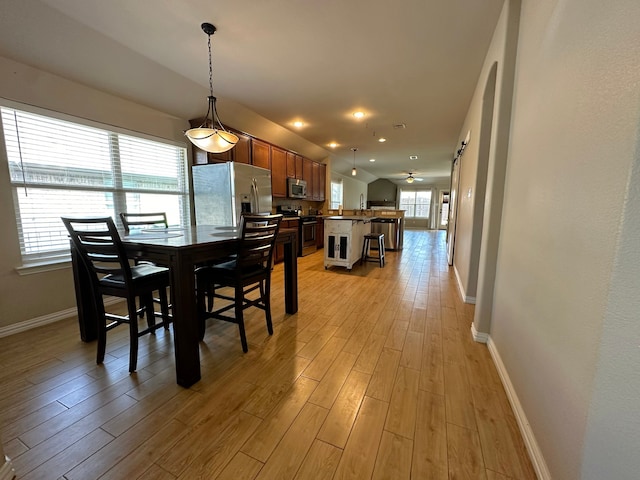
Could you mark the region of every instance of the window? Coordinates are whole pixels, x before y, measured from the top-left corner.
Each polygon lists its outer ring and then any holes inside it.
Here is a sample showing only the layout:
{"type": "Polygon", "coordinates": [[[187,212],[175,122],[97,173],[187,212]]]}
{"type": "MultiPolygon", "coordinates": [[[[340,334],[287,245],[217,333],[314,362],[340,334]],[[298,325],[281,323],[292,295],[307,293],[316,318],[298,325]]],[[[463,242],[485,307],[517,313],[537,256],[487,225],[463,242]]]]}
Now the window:
{"type": "Polygon", "coordinates": [[[166,212],[170,224],[187,226],[190,222],[189,212],[188,182],[186,175],[186,151],[184,147],[101,128],[95,126],[0,106],[5,145],[13,194],[20,246],[24,264],[69,258],[69,243],[67,233],[60,216],[111,216],[119,223],[119,212],[166,212]]]}
{"type": "Polygon", "coordinates": [[[400,209],[405,210],[405,217],[421,218],[428,219],[431,205],[431,190],[401,190],[400,197],[400,209]]]}
{"type": "Polygon", "coordinates": [[[342,181],[335,181],[331,180],[331,196],[330,209],[334,210],[339,209],[342,204],[343,206],[343,185],[342,181]]]}

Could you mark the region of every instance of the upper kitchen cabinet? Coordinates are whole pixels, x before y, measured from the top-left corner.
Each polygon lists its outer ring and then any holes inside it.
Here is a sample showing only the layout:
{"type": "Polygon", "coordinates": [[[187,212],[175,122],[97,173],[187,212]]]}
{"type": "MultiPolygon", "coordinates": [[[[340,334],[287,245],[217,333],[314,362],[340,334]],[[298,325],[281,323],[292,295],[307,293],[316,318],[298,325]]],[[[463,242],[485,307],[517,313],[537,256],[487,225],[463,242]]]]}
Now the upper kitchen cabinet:
{"type": "Polygon", "coordinates": [[[286,176],[289,178],[297,178],[296,175],[296,155],[292,152],[287,151],[286,154],[286,176]]]}
{"type": "Polygon", "coordinates": [[[236,145],[231,151],[233,154],[233,161],[235,162],[249,164],[251,163],[251,137],[237,132],[233,132],[238,136],[238,141],[236,145]]]}
{"type": "Polygon", "coordinates": [[[271,169],[271,146],[267,143],[257,139],[253,138],[251,141],[251,160],[253,165],[263,168],[267,169],[271,169]]]}
{"type": "Polygon", "coordinates": [[[326,179],[326,165],[321,163],[314,164],[314,192],[316,196],[314,199],[318,201],[325,201],[326,179]],[[317,169],[316,171],[315,165],[317,165],[317,169]]]}
{"type": "Polygon", "coordinates": [[[271,146],[271,171],[272,193],[273,197],[286,197],[287,193],[287,160],[289,152],[286,151],[278,147],[271,146]]]}
{"type": "Polygon", "coordinates": [[[304,165],[304,160],[302,156],[296,154],[295,157],[295,172],[296,170],[295,177],[297,179],[303,179],[304,170],[303,163],[304,165]]]}
{"type": "Polygon", "coordinates": [[[315,162],[307,158],[303,158],[303,173],[302,178],[307,184],[307,200],[313,200],[314,195],[315,191],[313,181],[313,166],[315,162]]]}

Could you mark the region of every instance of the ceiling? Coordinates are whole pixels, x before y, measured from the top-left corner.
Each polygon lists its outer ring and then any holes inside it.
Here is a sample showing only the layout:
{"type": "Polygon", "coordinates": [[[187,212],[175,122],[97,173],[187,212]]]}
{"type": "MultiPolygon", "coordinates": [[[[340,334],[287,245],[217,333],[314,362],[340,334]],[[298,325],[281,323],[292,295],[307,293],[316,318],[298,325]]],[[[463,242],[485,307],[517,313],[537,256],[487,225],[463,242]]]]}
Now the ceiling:
{"type": "Polygon", "coordinates": [[[348,176],[355,160],[351,147],[357,147],[355,162],[361,179],[389,178],[400,183],[409,173],[426,180],[449,176],[451,161],[458,146],[460,131],[504,0],[352,0],[235,0],[231,3],[202,0],[2,0],[0,23],[0,55],[184,118],[204,116],[208,89],[207,38],[199,26],[203,22],[213,23],[219,31],[212,36],[214,93],[220,100],[220,113],[224,122],[224,102],[239,104],[325,149],[333,157],[332,169],[348,176]],[[359,121],[352,115],[356,109],[366,113],[359,121]],[[292,125],[297,119],[305,123],[301,129],[292,125]],[[331,141],[339,143],[335,150],[328,146],[331,141]]]}

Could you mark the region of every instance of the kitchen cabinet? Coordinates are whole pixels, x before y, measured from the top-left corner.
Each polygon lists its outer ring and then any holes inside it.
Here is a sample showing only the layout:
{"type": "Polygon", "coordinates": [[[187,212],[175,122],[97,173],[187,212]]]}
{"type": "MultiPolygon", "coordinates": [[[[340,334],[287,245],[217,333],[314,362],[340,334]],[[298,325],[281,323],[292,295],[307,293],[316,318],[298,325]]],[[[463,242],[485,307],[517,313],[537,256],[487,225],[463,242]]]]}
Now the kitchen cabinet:
{"type": "Polygon", "coordinates": [[[271,169],[271,148],[269,144],[260,140],[253,138],[251,141],[251,161],[253,165],[263,168],[267,169],[271,169]]]}
{"type": "Polygon", "coordinates": [[[271,171],[272,193],[273,197],[286,197],[287,193],[287,152],[279,147],[271,146],[271,171]]]}
{"type": "Polygon", "coordinates": [[[235,162],[249,164],[251,163],[251,137],[247,135],[241,134],[237,132],[233,132],[238,136],[239,139],[236,145],[231,151],[233,154],[233,161],[235,162]]]}
{"type": "MultiPolygon", "coordinates": [[[[318,177],[316,186],[317,200],[322,202],[325,201],[326,183],[326,165],[321,163],[320,162],[318,170],[318,177]]],[[[314,172],[314,182],[316,177],[314,172]]]]}
{"type": "Polygon", "coordinates": [[[298,179],[303,179],[304,169],[304,158],[301,156],[296,154],[295,157],[295,178],[298,179]]]}
{"type": "MultiPolygon", "coordinates": [[[[284,244],[280,244],[276,243],[273,255],[273,263],[279,263],[284,261],[284,244]]],[[[298,230],[299,224],[299,219],[297,218],[289,219],[285,219],[281,220],[280,229],[294,229],[298,230]]],[[[300,241],[299,237],[297,241],[300,241]]]]}
{"type": "Polygon", "coordinates": [[[315,162],[307,158],[303,158],[303,174],[302,178],[307,184],[307,200],[313,200],[315,190],[313,183],[313,166],[315,162]]]}
{"type": "Polygon", "coordinates": [[[297,178],[296,175],[296,155],[292,152],[287,151],[286,154],[286,177],[291,178],[297,178]]]}
{"type": "Polygon", "coordinates": [[[326,270],[329,266],[341,266],[350,271],[354,264],[360,260],[363,246],[364,235],[371,232],[371,222],[362,217],[354,216],[335,216],[325,218],[324,228],[325,232],[324,251],[324,265],[326,270]]]}
{"type": "Polygon", "coordinates": [[[311,200],[318,201],[319,193],[319,164],[313,161],[312,166],[312,180],[313,186],[311,190],[312,191],[311,200]]]}

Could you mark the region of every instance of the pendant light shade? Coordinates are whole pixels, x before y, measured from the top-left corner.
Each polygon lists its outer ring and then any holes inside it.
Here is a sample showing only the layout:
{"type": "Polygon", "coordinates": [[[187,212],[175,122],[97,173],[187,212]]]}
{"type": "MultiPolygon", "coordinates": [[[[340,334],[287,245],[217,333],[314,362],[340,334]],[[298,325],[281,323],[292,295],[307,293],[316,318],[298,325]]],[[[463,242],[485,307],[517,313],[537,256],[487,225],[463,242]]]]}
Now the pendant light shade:
{"type": "Polygon", "coordinates": [[[209,72],[209,82],[210,94],[208,97],[208,109],[203,124],[198,127],[187,130],[185,134],[192,143],[199,148],[205,151],[213,153],[223,153],[233,148],[238,141],[238,137],[224,128],[218,116],[216,106],[216,98],[213,94],[212,58],[211,51],[211,35],[216,32],[216,27],[209,23],[204,23],[200,26],[208,36],[209,72]]]}
{"type": "Polygon", "coordinates": [[[350,148],[353,152],[353,157],[354,157],[353,161],[353,165],[352,172],[351,171],[352,176],[356,176],[357,174],[357,172],[355,164],[355,155],[357,150],[359,150],[355,147],[350,148]]]}

